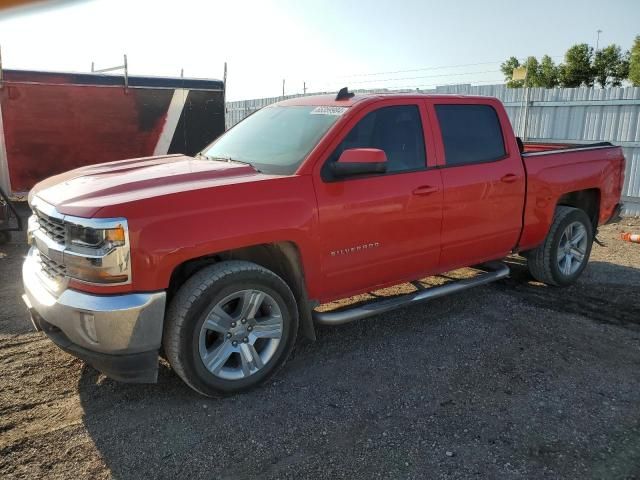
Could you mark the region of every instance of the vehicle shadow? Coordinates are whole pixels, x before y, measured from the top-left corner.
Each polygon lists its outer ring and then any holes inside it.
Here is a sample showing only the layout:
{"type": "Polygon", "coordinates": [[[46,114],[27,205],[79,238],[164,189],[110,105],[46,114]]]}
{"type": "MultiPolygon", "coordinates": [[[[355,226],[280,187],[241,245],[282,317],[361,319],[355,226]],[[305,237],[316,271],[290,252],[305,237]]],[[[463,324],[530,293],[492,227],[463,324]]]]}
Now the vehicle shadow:
{"type": "MultiPolygon", "coordinates": [[[[359,392],[362,372],[343,375],[335,381],[336,361],[326,361],[319,348],[306,344],[299,347],[278,377],[267,385],[244,394],[214,398],[203,397],[189,389],[164,362],[161,366],[157,385],[121,384],[106,378],[90,367],[84,366],[78,386],[85,427],[114,478],[168,477],[213,478],[248,478],[281,477],[284,472],[314,456],[316,464],[324,462],[318,457],[352,442],[353,436],[340,439],[345,412],[354,406],[353,398],[357,393],[364,393],[364,398],[373,399],[373,392],[359,392]],[[319,372],[319,366],[329,363],[327,371],[319,372]],[[345,406],[345,397],[350,399],[345,406]]],[[[361,419],[350,418],[349,423],[355,420],[359,430],[378,429],[375,425],[367,426],[373,419],[373,413],[358,414],[361,419]]]]}
{"type": "Polygon", "coordinates": [[[591,261],[576,284],[564,288],[550,287],[534,280],[528,272],[526,261],[522,257],[513,256],[505,260],[511,270],[510,277],[496,284],[497,288],[511,293],[536,306],[557,311],[561,313],[578,314],[599,322],[620,325],[635,329],[640,327],[640,303],[637,296],[640,291],[640,269],[633,268],[602,261],[591,261]]]}
{"type": "MultiPolygon", "coordinates": [[[[615,396],[621,387],[620,376],[611,378],[609,363],[619,365],[622,378],[630,379],[639,362],[637,353],[611,346],[620,340],[597,337],[583,346],[580,339],[568,353],[564,342],[584,326],[571,318],[574,313],[598,322],[638,329],[640,314],[637,298],[640,270],[593,261],[577,286],[556,290],[532,281],[524,262],[516,257],[507,260],[512,270],[511,278],[450,297],[348,325],[320,328],[318,342],[299,344],[286,366],[270,384],[245,394],[205,399],[187,388],[165,362],[161,365],[158,385],[118,384],[85,365],[77,386],[87,431],[114,478],[291,478],[319,476],[349,478],[436,476],[457,471],[460,475],[494,477],[508,474],[500,465],[524,465],[527,472],[550,469],[560,476],[578,465],[603,465],[597,445],[582,445],[579,456],[561,449],[576,439],[576,430],[589,439],[594,428],[607,440],[614,422],[585,423],[584,418],[598,418],[603,396],[615,396]],[[558,405],[542,416],[541,391],[553,391],[558,405]],[[557,438],[552,449],[543,438],[557,438]]],[[[637,396],[626,403],[620,414],[633,421],[637,396]]]]}

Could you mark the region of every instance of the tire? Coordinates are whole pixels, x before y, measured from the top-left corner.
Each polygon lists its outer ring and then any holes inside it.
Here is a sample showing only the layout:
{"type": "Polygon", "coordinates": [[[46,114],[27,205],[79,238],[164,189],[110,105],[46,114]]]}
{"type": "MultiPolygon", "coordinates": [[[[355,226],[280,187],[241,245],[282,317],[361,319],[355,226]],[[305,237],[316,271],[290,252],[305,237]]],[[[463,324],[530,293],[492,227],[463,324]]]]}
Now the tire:
{"type": "Polygon", "coordinates": [[[0,245],[2,245],[7,244],[10,240],[11,236],[9,232],[7,231],[0,231],[0,245]]]}
{"type": "Polygon", "coordinates": [[[566,206],[558,206],[554,215],[553,222],[543,243],[536,248],[527,252],[528,268],[532,276],[538,281],[555,286],[567,286],[575,283],[585,269],[589,259],[593,241],[593,227],[589,218],[583,210],[566,206]],[[575,249],[571,240],[580,238],[579,232],[583,232],[584,236],[576,244],[575,249]]]}
{"type": "Polygon", "coordinates": [[[282,367],[292,350],[296,339],[299,321],[297,305],[293,294],[287,284],[276,274],[256,264],[245,261],[225,261],[204,268],[193,275],[178,291],[167,310],[163,340],[163,346],[170,364],[181,379],[194,390],[206,396],[235,393],[248,390],[268,380],[282,367]]]}

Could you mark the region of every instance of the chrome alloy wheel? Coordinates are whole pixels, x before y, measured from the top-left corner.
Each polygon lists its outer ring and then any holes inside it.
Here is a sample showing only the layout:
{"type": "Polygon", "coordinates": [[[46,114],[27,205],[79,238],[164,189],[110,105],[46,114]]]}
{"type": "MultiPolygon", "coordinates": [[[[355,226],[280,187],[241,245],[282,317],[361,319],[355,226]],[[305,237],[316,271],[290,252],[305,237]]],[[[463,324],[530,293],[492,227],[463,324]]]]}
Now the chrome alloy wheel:
{"type": "Polygon", "coordinates": [[[581,266],[584,261],[587,249],[588,236],[585,226],[580,222],[573,222],[566,227],[560,239],[558,246],[557,255],[558,269],[564,276],[569,276],[575,273],[581,266]]]}
{"type": "Polygon", "coordinates": [[[199,355],[206,369],[217,377],[228,380],[235,380],[248,377],[263,368],[275,353],[283,335],[283,322],[282,313],[275,299],[265,292],[251,289],[239,291],[229,295],[217,303],[208,313],[201,328],[199,336],[199,355]]]}

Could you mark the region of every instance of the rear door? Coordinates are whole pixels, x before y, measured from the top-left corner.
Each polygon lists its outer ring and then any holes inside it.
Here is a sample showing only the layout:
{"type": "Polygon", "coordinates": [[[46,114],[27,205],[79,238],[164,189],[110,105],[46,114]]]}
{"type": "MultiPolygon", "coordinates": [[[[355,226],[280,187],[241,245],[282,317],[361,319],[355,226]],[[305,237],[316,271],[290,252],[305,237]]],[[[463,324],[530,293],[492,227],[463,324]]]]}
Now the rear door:
{"type": "Polygon", "coordinates": [[[430,129],[426,128],[426,109],[422,100],[408,100],[380,101],[367,107],[353,118],[338,135],[314,174],[314,181],[319,211],[319,227],[324,283],[323,300],[371,289],[375,286],[418,278],[425,273],[433,273],[438,268],[442,206],[442,188],[440,172],[435,166],[435,153],[430,129]],[[328,165],[335,162],[344,150],[350,148],[377,148],[385,151],[388,161],[386,173],[332,179],[328,165]]]}
{"type": "Polygon", "coordinates": [[[444,193],[443,202],[442,246],[440,260],[440,270],[448,270],[506,256],[516,244],[521,230],[525,191],[525,173],[520,154],[514,142],[509,142],[503,125],[511,132],[509,121],[503,109],[491,101],[476,99],[452,98],[445,101],[431,100],[427,101],[430,114],[434,120],[434,134],[442,141],[437,142],[444,193]]]}

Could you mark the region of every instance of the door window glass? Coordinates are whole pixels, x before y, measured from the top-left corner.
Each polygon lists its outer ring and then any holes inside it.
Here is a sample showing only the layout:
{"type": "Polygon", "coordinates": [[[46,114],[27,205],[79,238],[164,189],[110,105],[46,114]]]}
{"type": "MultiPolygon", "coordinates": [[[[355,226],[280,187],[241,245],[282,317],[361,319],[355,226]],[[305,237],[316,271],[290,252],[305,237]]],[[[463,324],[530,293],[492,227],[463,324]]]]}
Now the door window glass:
{"type": "Polygon", "coordinates": [[[393,173],[418,170],[426,168],[426,159],[423,129],[419,109],[416,105],[402,105],[396,106],[384,107],[369,113],[357,123],[335,150],[323,170],[323,174],[329,174],[328,164],[337,160],[344,150],[356,148],[376,148],[384,151],[387,157],[387,173],[393,173]]]}
{"type": "Polygon", "coordinates": [[[454,166],[498,160],[505,156],[505,150],[501,126],[495,110],[489,105],[448,105],[435,105],[445,151],[445,164],[454,166]]]}

